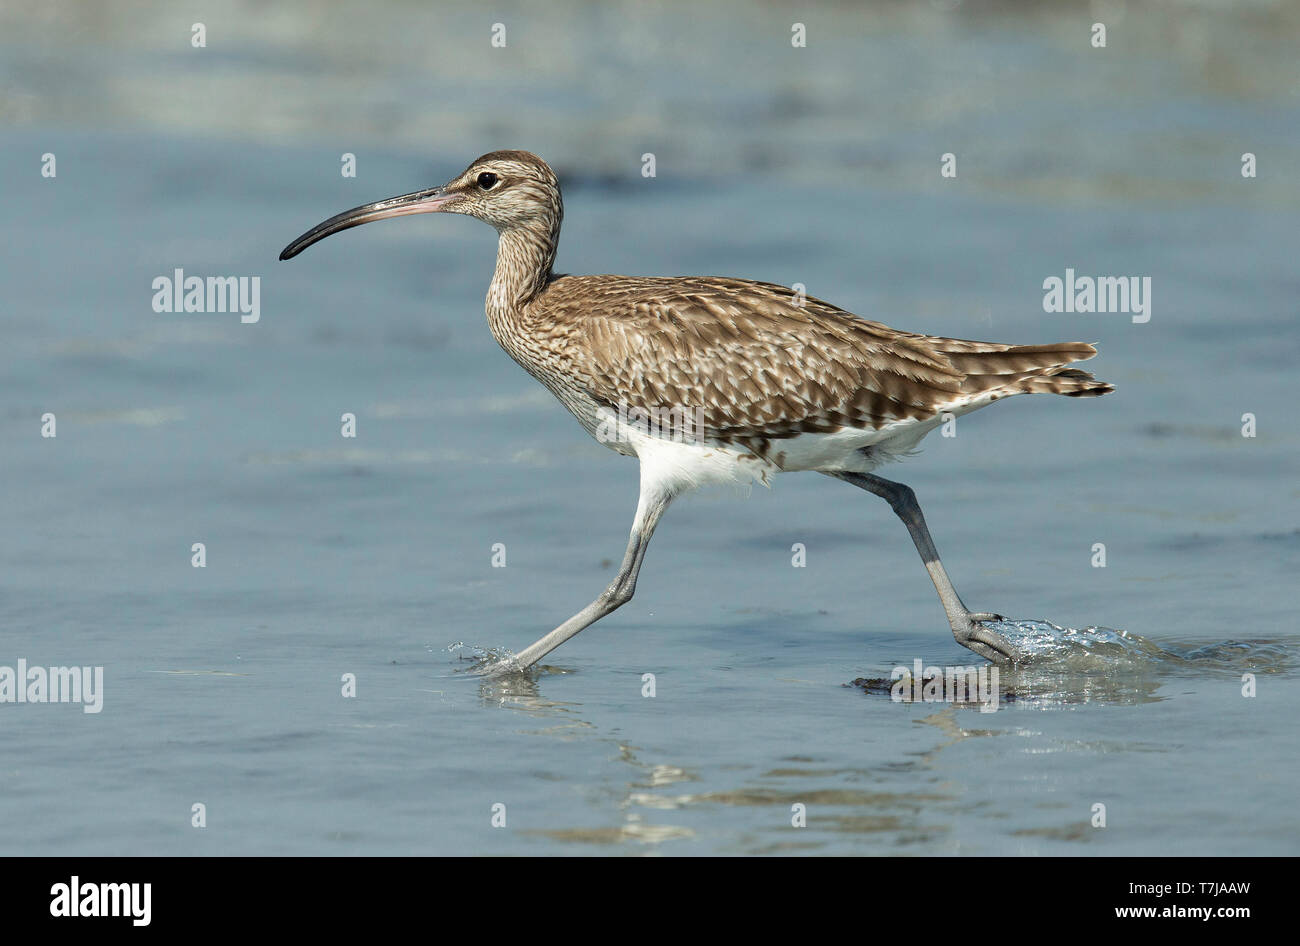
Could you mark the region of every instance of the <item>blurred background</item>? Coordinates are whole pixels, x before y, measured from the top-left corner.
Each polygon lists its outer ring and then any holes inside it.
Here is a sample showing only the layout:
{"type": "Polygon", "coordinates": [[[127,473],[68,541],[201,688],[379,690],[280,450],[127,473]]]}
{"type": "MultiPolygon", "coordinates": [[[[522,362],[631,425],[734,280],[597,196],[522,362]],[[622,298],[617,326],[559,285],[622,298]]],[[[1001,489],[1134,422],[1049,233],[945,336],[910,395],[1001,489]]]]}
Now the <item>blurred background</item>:
{"type": "Polygon", "coordinates": [[[105,709],[0,705],[0,824],[7,852],[23,854],[761,853],[1288,854],[1298,850],[1294,578],[1300,560],[1295,395],[1300,78],[1297,3],[495,3],[116,3],[7,2],[0,9],[0,247],[0,478],[0,665],[103,665],[105,709]],[[600,447],[495,345],[481,314],[496,235],[468,218],[414,217],[339,234],[287,264],[275,258],[289,240],[340,209],[447,181],[481,152],[530,149],[553,164],[567,199],[558,270],[656,275],[717,274],[780,282],[904,330],[1026,344],[1079,339],[1100,345],[1090,369],[1119,388],[1099,402],[1022,397],[960,420],[959,434],[882,473],[915,487],[953,580],[971,608],[1126,630],[1154,643],[1152,654],[1015,681],[1025,697],[991,715],[952,706],[900,705],[845,684],[904,665],[974,663],[955,643],[904,530],[882,502],[819,476],[785,477],[744,501],[708,494],[674,506],[656,536],[634,601],[557,652],[539,679],[486,687],[460,671],[480,648],[520,649],[588,602],[614,574],[636,503],[636,465],[600,447]],[[1152,277],[1151,317],[1043,312],[1043,282],[1066,272],[1152,277]],[[261,277],[260,315],[154,312],[153,279],[184,274],[261,277]],[[791,805],[807,805],[808,827],[791,828],[791,805]],[[343,413],[356,414],[357,437],[339,436],[343,413]],[[507,828],[490,826],[493,804],[508,806],[507,828]],[[956,155],[956,178],[939,176],[942,154],[956,155]],[[191,827],[193,804],[206,804],[207,828],[191,827]]]}

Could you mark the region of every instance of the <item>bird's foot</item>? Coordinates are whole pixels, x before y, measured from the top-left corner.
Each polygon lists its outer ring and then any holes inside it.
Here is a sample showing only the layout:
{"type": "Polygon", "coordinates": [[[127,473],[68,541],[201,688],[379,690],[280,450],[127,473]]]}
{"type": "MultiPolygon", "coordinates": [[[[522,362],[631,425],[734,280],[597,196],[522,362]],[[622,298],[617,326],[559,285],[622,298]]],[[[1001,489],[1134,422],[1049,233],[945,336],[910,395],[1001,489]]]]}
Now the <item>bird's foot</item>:
{"type": "Polygon", "coordinates": [[[958,643],[996,664],[1007,665],[1015,661],[1017,654],[1015,646],[1004,636],[985,626],[983,622],[994,622],[1004,620],[1003,616],[989,612],[966,612],[954,620],[950,620],[954,637],[958,643]]]}

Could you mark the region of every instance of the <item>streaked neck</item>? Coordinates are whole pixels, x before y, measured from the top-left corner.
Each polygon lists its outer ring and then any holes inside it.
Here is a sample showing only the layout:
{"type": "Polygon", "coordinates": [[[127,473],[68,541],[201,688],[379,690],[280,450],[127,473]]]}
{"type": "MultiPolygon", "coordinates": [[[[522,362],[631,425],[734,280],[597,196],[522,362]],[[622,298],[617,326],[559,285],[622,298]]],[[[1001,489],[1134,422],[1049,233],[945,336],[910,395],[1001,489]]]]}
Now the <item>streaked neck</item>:
{"type": "Polygon", "coordinates": [[[559,226],[558,220],[552,228],[543,223],[536,226],[522,226],[500,231],[497,261],[487,300],[488,310],[517,310],[537,296],[545,287],[550,278],[558,244],[559,226]]]}

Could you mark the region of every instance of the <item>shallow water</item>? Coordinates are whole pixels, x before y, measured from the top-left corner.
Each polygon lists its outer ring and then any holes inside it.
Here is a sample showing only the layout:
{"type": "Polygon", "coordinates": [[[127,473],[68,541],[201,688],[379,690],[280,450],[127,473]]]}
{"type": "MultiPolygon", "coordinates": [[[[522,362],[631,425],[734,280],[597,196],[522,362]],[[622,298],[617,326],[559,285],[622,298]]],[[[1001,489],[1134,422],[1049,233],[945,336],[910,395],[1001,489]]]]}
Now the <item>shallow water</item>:
{"type": "Polygon", "coordinates": [[[0,821],[7,853],[1295,854],[1300,847],[1297,644],[1290,594],[1300,556],[1300,426],[1295,418],[1297,191],[1285,169],[1300,159],[1293,7],[1263,5],[1237,17],[1204,5],[1166,15],[1129,10],[1105,55],[1089,50],[1074,12],[809,9],[810,49],[791,51],[786,16],[761,7],[699,12],[548,4],[548,15],[507,7],[511,51],[491,60],[482,12],[397,3],[339,23],[293,7],[209,6],[209,48],[195,52],[164,4],[98,14],[96,5],[52,3],[0,13],[4,180],[1,346],[0,664],[104,666],[103,712],[66,705],[0,705],[0,821]],[[1119,387],[1099,401],[1020,397],[969,416],[888,474],[915,487],[953,580],[970,607],[1010,615],[1020,633],[1066,652],[1001,677],[1016,697],[995,710],[896,701],[849,684],[902,667],[980,664],[955,643],[906,532],[881,501],[821,476],[788,476],[746,498],[710,493],[676,503],[654,538],[634,601],[550,656],[543,672],[487,683],[468,672],[481,649],[519,650],[590,600],[614,574],[635,505],[636,465],[603,449],[496,347],[482,320],[494,235],[469,219],[412,218],[346,232],[281,265],[278,250],[307,227],[347,206],[441,182],[491,147],[527,147],[552,160],[567,185],[562,270],[656,274],[721,273],[783,282],[900,328],[1024,343],[1080,338],[1100,345],[1090,369],[1119,387]],[[261,318],[153,313],[151,279],[180,267],[193,274],[261,275],[261,318]],[[1153,317],[1043,313],[1041,281],[1065,272],[1152,275],[1153,317]],[[939,180],[937,154],[958,152],[958,180],[939,180]],[[1051,627],[1121,629],[1127,638],[1070,635],[1051,627]],[[1260,153],[1259,179],[1237,173],[1243,150],[1260,153]],[[340,152],[358,154],[359,178],[339,177],[340,152]],[[44,152],[57,153],[57,179],[36,176],[44,152]],[[357,414],[358,437],[340,437],[342,413],[357,414]],[[658,177],[640,176],[645,151],[658,154],[658,177]],[[43,413],[57,415],[57,438],[39,436],[43,413]],[[206,543],[207,567],[191,568],[192,543],[206,543]]]}

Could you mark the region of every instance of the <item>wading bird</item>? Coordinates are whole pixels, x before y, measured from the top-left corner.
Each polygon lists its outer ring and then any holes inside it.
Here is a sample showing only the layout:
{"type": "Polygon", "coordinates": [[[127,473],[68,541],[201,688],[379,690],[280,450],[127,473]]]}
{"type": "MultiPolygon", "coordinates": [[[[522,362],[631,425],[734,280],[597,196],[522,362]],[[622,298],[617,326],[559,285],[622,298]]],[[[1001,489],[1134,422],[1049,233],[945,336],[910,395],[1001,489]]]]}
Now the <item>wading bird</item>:
{"type": "Polygon", "coordinates": [[[553,273],[563,212],[558,178],[543,160],[526,151],[498,151],[483,155],[447,184],[354,208],[330,218],[290,243],[279,256],[286,261],[332,233],[388,217],[437,212],[469,215],[492,225],[499,233],[498,258],[485,303],[488,327],[505,352],[556,396],[588,432],[613,450],[640,460],[640,494],[628,544],[618,575],[593,602],[521,652],[489,668],[493,675],[528,668],[574,635],[631,600],[648,543],[668,505],[685,491],[711,483],[766,481],[772,473],[816,470],[884,498],[906,526],[938,593],[956,641],[997,663],[1015,662],[1016,647],[985,623],[1000,620],[997,614],[970,611],[962,602],[941,563],[912,489],[873,474],[874,468],[911,450],[948,415],[961,415],[1017,393],[1049,393],[1075,397],[1101,396],[1114,387],[1068,365],[1094,356],[1095,347],[1082,342],[1021,346],[952,339],[899,331],[774,284],[719,277],[653,278],[553,273]]]}

